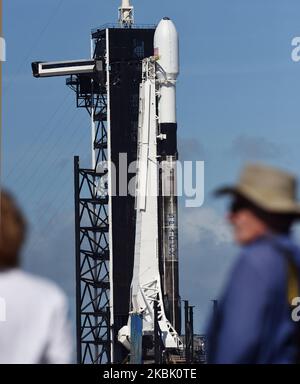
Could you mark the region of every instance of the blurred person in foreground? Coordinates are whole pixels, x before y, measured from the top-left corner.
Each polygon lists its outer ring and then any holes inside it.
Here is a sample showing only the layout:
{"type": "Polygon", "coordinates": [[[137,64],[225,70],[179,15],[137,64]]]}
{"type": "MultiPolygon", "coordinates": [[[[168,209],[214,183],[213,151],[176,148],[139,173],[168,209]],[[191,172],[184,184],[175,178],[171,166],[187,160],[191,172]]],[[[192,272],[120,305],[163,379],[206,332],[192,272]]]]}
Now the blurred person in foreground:
{"type": "Polygon", "coordinates": [[[20,210],[13,199],[8,193],[1,191],[0,242],[0,293],[2,317],[0,321],[0,364],[10,363],[33,364],[45,363],[50,364],[71,363],[72,352],[70,328],[67,317],[68,307],[66,298],[60,289],[53,283],[20,270],[20,252],[26,236],[26,222],[20,210]]]}
{"type": "Polygon", "coordinates": [[[236,186],[222,188],[217,191],[217,195],[230,195],[232,199],[228,218],[233,228],[236,243],[242,247],[240,255],[234,267],[226,288],[211,322],[208,334],[208,363],[242,364],[295,363],[299,362],[300,342],[299,322],[292,321],[292,311],[295,305],[294,298],[299,297],[300,250],[291,238],[291,226],[300,216],[300,206],[296,201],[296,181],[293,176],[277,169],[261,165],[248,165],[242,172],[240,180],[236,186]]]}

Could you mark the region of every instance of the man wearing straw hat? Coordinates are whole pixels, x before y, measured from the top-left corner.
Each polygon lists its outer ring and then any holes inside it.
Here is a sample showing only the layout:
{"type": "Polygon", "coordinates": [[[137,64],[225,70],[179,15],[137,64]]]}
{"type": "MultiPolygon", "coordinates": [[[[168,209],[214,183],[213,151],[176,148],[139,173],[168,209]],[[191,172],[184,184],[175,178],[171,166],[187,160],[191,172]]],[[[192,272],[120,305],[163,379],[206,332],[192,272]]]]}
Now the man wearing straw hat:
{"type": "Polygon", "coordinates": [[[217,195],[229,195],[231,199],[229,220],[233,228],[235,240],[241,247],[241,253],[234,267],[230,278],[208,331],[208,362],[213,363],[232,363],[261,364],[294,363],[299,362],[299,324],[292,315],[299,296],[300,250],[295,244],[291,235],[292,224],[300,217],[300,206],[296,200],[296,179],[291,175],[279,170],[261,165],[247,165],[243,171],[237,185],[222,188],[217,191],[217,195]]]}

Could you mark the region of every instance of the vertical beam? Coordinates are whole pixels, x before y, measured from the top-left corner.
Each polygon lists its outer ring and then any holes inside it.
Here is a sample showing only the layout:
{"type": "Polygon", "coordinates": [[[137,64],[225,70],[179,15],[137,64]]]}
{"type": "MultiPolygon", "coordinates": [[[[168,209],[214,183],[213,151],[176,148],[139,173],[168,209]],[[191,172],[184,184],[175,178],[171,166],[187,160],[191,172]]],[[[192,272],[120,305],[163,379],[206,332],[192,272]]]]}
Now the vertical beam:
{"type": "MultiPolygon", "coordinates": [[[[97,164],[96,163],[96,159],[97,153],[95,146],[96,138],[97,140],[96,133],[96,126],[94,116],[95,118],[95,104],[94,89],[93,91],[94,85],[94,79],[91,79],[92,85],[92,93],[93,93],[91,97],[91,143],[92,163],[92,169],[96,169],[97,164]]],[[[91,39],[91,57],[93,60],[94,50],[94,41],[95,40],[91,39]]]]}
{"type": "Polygon", "coordinates": [[[77,348],[77,363],[82,364],[81,336],[81,275],[80,268],[81,270],[80,249],[80,206],[79,197],[80,193],[79,188],[79,157],[75,155],[74,160],[74,186],[75,208],[75,244],[76,266],[76,330],[77,338],[76,342],[77,348]]]}
{"type": "Polygon", "coordinates": [[[130,315],[130,320],[131,328],[130,332],[131,338],[131,344],[130,363],[133,364],[142,364],[142,338],[143,324],[143,320],[141,314],[135,313],[134,313],[130,315]]]}
{"type": "Polygon", "coordinates": [[[106,310],[107,316],[108,331],[107,329],[108,336],[107,334],[108,340],[108,352],[107,352],[109,359],[109,363],[111,363],[111,359],[110,361],[111,355],[111,339],[110,322],[110,307],[108,306],[106,310]]]}
{"type": "Polygon", "coordinates": [[[189,363],[190,361],[190,338],[189,319],[189,303],[186,299],[184,302],[185,320],[185,351],[186,363],[189,363]]]}
{"type": "Polygon", "coordinates": [[[109,235],[108,233],[109,241],[109,270],[110,292],[110,308],[111,312],[110,315],[111,349],[111,355],[110,357],[111,363],[115,363],[114,348],[116,337],[117,337],[114,330],[114,294],[113,267],[114,263],[113,252],[113,240],[112,211],[112,184],[111,145],[111,120],[110,97],[110,48],[109,29],[106,29],[106,77],[107,85],[106,83],[107,101],[107,145],[108,167],[108,194],[109,198],[108,205],[108,217],[109,235]]]}
{"type": "Polygon", "coordinates": [[[194,361],[194,330],[193,313],[193,306],[190,306],[189,309],[189,314],[190,332],[190,363],[193,363],[194,361]]]}
{"type": "Polygon", "coordinates": [[[158,297],[154,302],[154,352],[155,364],[161,364],[161,339],[159,326],[158,319],[158,297]]]}

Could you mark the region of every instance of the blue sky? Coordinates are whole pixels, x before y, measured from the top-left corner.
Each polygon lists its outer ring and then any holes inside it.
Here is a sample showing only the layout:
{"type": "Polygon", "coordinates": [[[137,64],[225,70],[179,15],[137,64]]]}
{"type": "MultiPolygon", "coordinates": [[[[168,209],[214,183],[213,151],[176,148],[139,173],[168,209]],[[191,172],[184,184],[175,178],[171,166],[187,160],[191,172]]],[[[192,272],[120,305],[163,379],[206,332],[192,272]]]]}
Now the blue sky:
{"type": "MultiPolygon", "coordinates": [[[[299,14],[300,4],[298,0],[190,0],[184,3],[178,0],[153,0],[148,2],[135,0],[134,4],[137,24],[155,24],[164,16],[170,16],[176,24],[180,37],[181,72],[178,84],[178,118],[181,159],[205,160],[205,205],[198,209],[180,208],[180,242],[181,296],[196,306],[195,331],[204,332],[205,320],[211,307],[210,300],[216,297],[238,250],[232,244],[228,228],[223,220],[226,203],[212,199],[210,192],[217,186],[235,180],[242,165],[249,161],[261,161],[287,169],[300,176],[299,125],[298,113],[300,101],[300,64],[291,60],[291,41],[294,36],[300,36],[299,14]]],[[[31,229],[24,255],[26,269],[54,279],[67,291],[74,314],[73,154],[79,155],[87,164],[90,156],[90,135],[88,115],[84,111],[76,110],[74,94],[65,86],[63,78],[37,80],[32,77],[30,63],[36,59],[47,60],[85,58],[89,56],[90,29],[116,20],[120,0],[4,0],[4,29],[7,46],[7,61],[4,66],[3,166],[4,184],[15,193],[29,218],[31,229]]]]}

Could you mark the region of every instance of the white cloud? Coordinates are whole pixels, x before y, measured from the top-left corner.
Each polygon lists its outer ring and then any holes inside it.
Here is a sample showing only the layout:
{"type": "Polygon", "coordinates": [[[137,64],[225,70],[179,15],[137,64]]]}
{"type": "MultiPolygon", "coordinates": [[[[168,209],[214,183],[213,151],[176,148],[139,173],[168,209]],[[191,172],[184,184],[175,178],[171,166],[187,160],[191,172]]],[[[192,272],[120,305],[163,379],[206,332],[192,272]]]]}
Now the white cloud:
{"type": "Polygon", "coordinates": [[[198,209],[185,209],[181,212],[179,220],[180,220],[181,233],[182,237],[182,242],[187,244],[194,243],[198,243],[207,238],[212,237],[215,244],[220,245],[224,243],[228,244],[232,242],[232,236],[230,228],[228,224],[225,219],[212,208],[200,208],[198,209]]]}
{"type": "Polygon", "coordinates": [[[278,145],[266,138],[261,136],[252,136],[241,134],[235,138],[229,151],[230,154],[238,155],[241,158],[246,160],[269,159],[273,159],[283,155],[284,153],[281,146],[278,145]]]}
{"type": "Polygon", "coordinates": [[[180,275],[180,293],[182,298],[190,300],[190,304],[195,305],[195,331],[201,333],[205,332],[207,322],[209,318],[212,308],[211,300],[219,298],[227,281],[231,269],[238,252],[232,240],[232,236],[230,227],[221,213],[211,207],[203,207],[195,209],[181,208],[179,218],[179,253],[180,275]]]}

